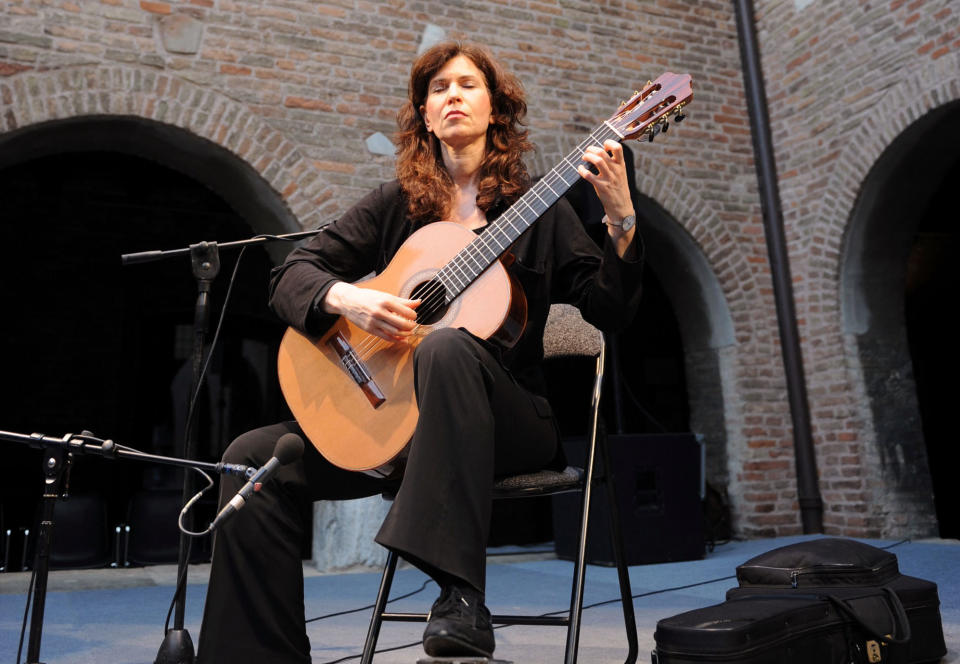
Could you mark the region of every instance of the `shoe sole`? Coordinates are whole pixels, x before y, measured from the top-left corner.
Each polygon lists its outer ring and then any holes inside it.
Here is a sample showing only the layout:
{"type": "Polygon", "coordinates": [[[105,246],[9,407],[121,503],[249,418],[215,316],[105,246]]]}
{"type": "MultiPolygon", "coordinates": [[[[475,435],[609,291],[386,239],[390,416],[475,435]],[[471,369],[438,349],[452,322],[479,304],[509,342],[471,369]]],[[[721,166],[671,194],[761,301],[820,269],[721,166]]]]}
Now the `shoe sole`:
{"type": "Polygon", "coordinates": [[[476,656],[488,658],[492,657],[493,651],[485,651],[468,642],[449,635],[433,635],[424,639],[423,644],[425,652],[429,655],[435,657],[468,656],[476,656]]]}

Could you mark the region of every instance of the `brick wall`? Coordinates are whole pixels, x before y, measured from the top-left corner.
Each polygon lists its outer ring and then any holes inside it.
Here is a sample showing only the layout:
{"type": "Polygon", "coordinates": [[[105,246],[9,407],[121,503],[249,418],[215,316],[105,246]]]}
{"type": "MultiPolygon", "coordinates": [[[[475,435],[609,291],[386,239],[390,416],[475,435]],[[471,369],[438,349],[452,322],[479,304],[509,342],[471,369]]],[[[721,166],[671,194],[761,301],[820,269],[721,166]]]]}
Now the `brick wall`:
{"type": "Polygon", "coordinates": [[[841,281],[846,241],[855,204],[869,170],[894,139],[927,112],[960,97],[960,34],[957,9],[950,1],[814,2],[799,12],[792,1],[774,0],[758,2],[758,20],[795,287],[823,495],[826,503],[825,521],[829,529],[855,535],[935,533],[928,495],[893,497],[876,446],[876,437],[859,359],[852,341],[844,339],[842,314],[843,285],[841,281]]]}
{"type": "MultiPolygon", "coordinates": [[[[260,175],[303,227],[332,218],[373,185],[392,176],[393,157],[368,151],[365,140],[379,132],[389,136],[406,89],[406,75],[425,33],[484,41],[527,85],[531,134],[538,147],[530,170],[545,172],[635,89],[664,70],[693,74],[695,94],[689,120],[663,141],[635,146],[638,187],[669,214],[709,266],[721,309],[732,323],[732,338],[698,344],[687,373],[704,376],[691,420],[712,422],[717,429],[707,433],[712,478],[729,486],[737,533],[750,536],[799,533],[791,429],[732,10],[728,0],[554,1],[220,1],[153,2],[130,0],[20,2],[0,0],[0,141],[57,120],[88,115],[131,115],[170,125],[226,149],[260,175]]],[[[958,96],[957,20],[948,0],[856,3],[845,0],[815,2],[799,11],[791,0],[757,0],[757,10],[822,481],[830,531],[862,536],[907,530],[870,511],[883,486],[869,486],[870,426],[858,395],[863,391],[843,338],[837,285],[843,235],[861,180],[885,144],[923,112],[958,96]],[[910,100],[895,114],[876,114],[893,95],[910,100]],[[918,79],[930,91],[913,95],[918,79]]]]}

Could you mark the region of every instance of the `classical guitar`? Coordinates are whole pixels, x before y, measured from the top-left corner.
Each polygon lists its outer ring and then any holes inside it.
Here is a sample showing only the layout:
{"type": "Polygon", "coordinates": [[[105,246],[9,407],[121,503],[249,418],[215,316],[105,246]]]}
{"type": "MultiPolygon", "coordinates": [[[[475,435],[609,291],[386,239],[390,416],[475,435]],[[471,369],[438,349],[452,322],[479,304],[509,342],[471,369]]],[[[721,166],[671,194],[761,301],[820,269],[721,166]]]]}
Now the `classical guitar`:
{"type": "Polygon", "coordinates": [[[502,262],[512,244],[580,178],[577,169],[586,148],[609,139],[621,140],[654,136],[683,119],[682,108],[692,99],[691,76],[666,73],[635,94],[480,234],[450,222],[433,222],[410,235],[381,274],[355,285],[422,301],[417,311],[417,328],[404,342],[390,343],[363,331],[342,317],[321,338],[312,338],[290,327],[281,342],[278,360],[279,381],[289,407],[311,442],[332,463],[343,468],[386,475],[395,471],[416,426],[418,410],[414,394],[412,352],[421,338],[438,327],[462,327],[482,338],[492,338],[508,345],[518,338],[525,322],[526,300],[502,262]]]}

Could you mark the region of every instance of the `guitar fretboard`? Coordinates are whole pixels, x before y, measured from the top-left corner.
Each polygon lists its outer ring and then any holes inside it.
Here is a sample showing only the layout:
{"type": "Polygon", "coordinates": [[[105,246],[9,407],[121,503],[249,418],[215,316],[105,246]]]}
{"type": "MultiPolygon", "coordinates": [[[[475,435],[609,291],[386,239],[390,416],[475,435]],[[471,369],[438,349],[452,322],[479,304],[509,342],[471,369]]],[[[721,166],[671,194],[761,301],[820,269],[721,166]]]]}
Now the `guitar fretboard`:
{"type": "Polygon", "coordinates": [[[598,127],[557,165],[552,169],[442,268],[437,272],[436,277],[446,289],[446,304],[450,303],[492,264],[501,257],[518,238],[553,205],[559,200],[580,177],[577,168],[582,162],[581,157],[588,146],[602,146],[605,140],[621,138],[609,124],[605,123],[598,127]]]}

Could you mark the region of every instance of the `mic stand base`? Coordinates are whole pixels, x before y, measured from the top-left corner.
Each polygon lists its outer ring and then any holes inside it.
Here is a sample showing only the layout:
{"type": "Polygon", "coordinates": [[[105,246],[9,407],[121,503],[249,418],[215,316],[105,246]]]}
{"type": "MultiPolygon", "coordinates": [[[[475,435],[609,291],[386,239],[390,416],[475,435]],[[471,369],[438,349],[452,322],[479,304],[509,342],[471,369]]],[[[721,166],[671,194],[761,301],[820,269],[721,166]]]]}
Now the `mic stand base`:
{"type": "Polygon", "coordinates": [[[193,664],[195,659],[194,654],[194,645],[187,629],[178,629],[174,628],[167,631],[166,635],[161,645],[156,658],[154,664],[193,664]]]}

